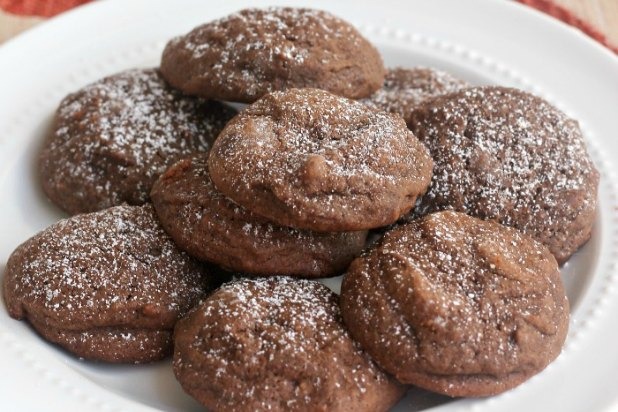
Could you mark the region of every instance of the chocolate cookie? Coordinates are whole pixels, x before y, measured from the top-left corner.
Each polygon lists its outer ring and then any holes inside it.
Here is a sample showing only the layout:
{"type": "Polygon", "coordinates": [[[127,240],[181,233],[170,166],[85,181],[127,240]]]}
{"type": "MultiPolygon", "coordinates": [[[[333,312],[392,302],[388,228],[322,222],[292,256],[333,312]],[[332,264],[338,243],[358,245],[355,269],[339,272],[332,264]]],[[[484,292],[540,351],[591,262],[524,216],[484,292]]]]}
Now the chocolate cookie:
{"type": "Polygon", "coordinates": [[[207,167],[207,155],[200,154],[180,161],[167,170],[154,185],[151,195],[153,203],[163,226],[179,247],[195,257],[215,263],[234,271],[260,275],[286,274],[303,277],[318,277],[333,276],[342,272],[363,249],[367,235],[367,231],[353,232],[319,233],[278,226],[234,203],[216,190],[210,178],[207,167]]]}
{"type": "Polygon", "coordinates": [[[233,109],[220,103],[187,97],[168,86],[155,69],[126,71],[100,80],[66,97],[59,106],[53,128],[45,143],[40,158],[40,178],[44,191],[53,202],[71,214],[94,211],[125,203],[136,205],[146,203],[152,185],[160,174],[175,161],[191,153],[207,151],[222,128],[235,113],[233,109]]]}
{"type": "Polygon", "coordinates": [[[119,206],[95,213],[78,215],[50,226],[18,247],[9,258],[4,276],[4,297],[10,315],[17,319],[27,319],[42,336],[81,357],[108,362],[149,362],[168,355],[172,348],[172,330],[177,320],[198,302],[208,290],[215,286],[215,279],[206,273],[203,267],[178,249],[157,222],[152,205],[139,206],[119,206]]]}
{"type": "Polygon", "coordinates": [[[454,77],[448,73],[434,69],[421,67],[414,68],[396,68],[388,70],[383,87],[369,97],[359,101],[371,107],[389,112],[400,114],[408,124],[409,123],[412,111],[421,103],[431,98],[470,87],[468,83],[454,77]]]}
{"type": "Polygon", "coordinates": [[[409,126],[423,143],[427,145],[435,161],[434,176],[427,194],[421,198],[415,214],[420,215],[438,210],[451,209],[485,219],[493,219],[503,224],[515,227],[545,244],[560,263],[564,262],[583,244],[589,239],[595,216],[599,175],[588,156],[582,135],[577,123],[543,100],[528,93],[514,89],[499,87],[480,87],[466,90],[434,99],[423,104],[414,112],[409,126]]]}
{"type": "Polygon", "coordinates": [[[209,168],[212,179],[218,189],[237,203],[281,225],[316,231],[352,231],[384,226],[393,222],[412,208],[417,197],[425,192],[431,178],[432,162],[427,150],[406,127],[405,123],[399,116],[373,110],[360,103],[316,89],[291,89],[284,92],[273,92],[246,108],[227,125],[212,148],[209,159],[209,168]]]}
{"type": "Polygon", "coordinates": [[[343,318],[351,333],[378,364],[400,381],[451,396],[485,396],[499,393],[518,385],[547,366],[559,354],[567,333],[569,318],[569,307],[555,258],[542,244],[512,228],[474,218],[461,213],[447,211],[431,214],[388,232],[377,247],[352,263],[342,282],[341,303],[343,318]]]}
{"type": "Polygon", "coordinates": [[[380,370],[349,336],[341,322],[337,295],[318,282],[277,277],[267,279],[243,280],[225,284],[186,317],[178,322],[175,332],[174,371],[184,389],[210,410],[259,411],[386,411],[402,396],[404,389],[380,370]]]}
{"type": "Polygon", "coordinates": [[[189,94],[210,98],[241,102],[252,102],[269,92],[301,87],[311,87],[323,89],[350,98],[360,98],[368,96],[380,88],[384,80],[385,70],[379,53],[356,29],[346,22],[324,11],[301,8],[273,8],[263,9],[246,9],[218,20],[200,26],[183,36],[171,40],[164,50],[161,63],[162,74],[172,85],[189,94]]]}

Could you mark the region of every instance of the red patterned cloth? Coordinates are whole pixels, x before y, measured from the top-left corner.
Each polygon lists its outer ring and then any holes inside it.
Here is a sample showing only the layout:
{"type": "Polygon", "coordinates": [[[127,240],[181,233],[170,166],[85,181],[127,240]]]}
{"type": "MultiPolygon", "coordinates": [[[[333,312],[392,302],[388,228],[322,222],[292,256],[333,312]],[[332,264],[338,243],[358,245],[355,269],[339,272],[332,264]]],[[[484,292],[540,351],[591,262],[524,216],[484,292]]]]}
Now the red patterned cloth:
{"type": "Polygon", "coordinates": [[[525,4],[550,15],[560,20],[581,30],[586,34],[612,50],[616,53],[618,53],[618,47],[610,45],[606,36],[590,24],[575,15],[565,8],[552,2],[551,0],[516,0],[521,3],[525,4]]]}
{"type": "Polygon", "coordinates": [[[50,17],[90,1],[92,0],[0,0],[0,8],[9,13],[22,16],[29,16],[50,17]]]}

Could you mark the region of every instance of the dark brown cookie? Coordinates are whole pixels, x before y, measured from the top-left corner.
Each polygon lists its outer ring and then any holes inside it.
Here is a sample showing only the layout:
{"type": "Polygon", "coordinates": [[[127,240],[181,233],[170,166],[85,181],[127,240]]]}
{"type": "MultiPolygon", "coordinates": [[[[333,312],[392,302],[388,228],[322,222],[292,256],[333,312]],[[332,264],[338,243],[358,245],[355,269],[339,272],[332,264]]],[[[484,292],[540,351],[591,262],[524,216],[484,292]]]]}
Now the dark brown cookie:
{"type": "Polygon", "coordinates": [[[492,219],[520,230],[545,244],[560,263],[564,262],[583,244],[589,239],[596,212],[597,194],[599,175],[588,155],[578,124],[545,101],[528,93],[514,89],[499,87],[480,87],[466,90],[434,99],[424,104],[413,113],[410,126],[419,139],[427,145],[435,161],[434,176],[428,193],[421,199],[415,214],[420,215],[438,210],[451,209],[485,219],[492,219]]]}
{"type": "Polygon", "coordinates": [[[207,155],[201,154],[180,161],[167,170],[154,185],[151,195],[153,203],[163,226],[179,247],[197,258],[215,263],[231,270],[252,274],[270,276],[280,274],[304,277],[321,277],[339,275],[363,249],[367,235],[366,231],[354,232],[319,233],[278,226],[234,203],[216,190],[209,176],[207,165],[207,155]]]}
{"type": "Polygon", "coordinates": [[[569,318],[569,308],[555,258],[542,244],[512,228],[470,217],[462,213],[446,211],[431,214],[388,232],[376,248],[352,263],[342,282],[341,307],[344,320],[351,333],[376,362],[400,381],[451,396],[485,396],[499,393],[518,385],[547,366],[559,354],[567,333],[569,318]]]}
{"type": "Polygon", "coordinates": [[[40,156],[40,178],[44,191],[53,202],[71,214],[94,211],[125,203],[136,205],[146,203],[152,184],[163,171],[175,161],[191,153],[207,151],[228,120],[235,114],[235,110],[220,103],[184,96],[167,85],[156,69],[126,71],[100,80],[66,97],[59,106],[52,131],[46,141],[40,156]]]}
{"type": "Polygon", "coordinates": [[[275,92],[267,95],[244,110],[227,125],[214,145],[209,158],[209,168],[212,179],[218,189],[237,203],[281,225],[316,231],[352,231],[384,226],[393,222],[413,207],[417,196],[425,192],[431,177],[432,161],[426,149],[407,128],[404,121],[398,116],[373,110],[360,103],[316,89],[291,89],[284,92],[275,92]]]}
{"type": "Polygon", "coordinates": [[[383,87],[369,97],[361,100],[362,103],[374,108],[401,115],[407,123],[409,123],[412,111],[424,101],[434,97],[458,91],[471,86],[466,82],[456,78],[448,73],[436,69],[421,67],[414,68],[396,68],[388,70],[383,87]]]}
{"type": "Polygon", "coordinates": [[[210,98],[241,102],[253,102],[268,92],[300,87],[311,87],[323,89],[350,98],[360,98],[368,96],[380,88],[384,80],[385,70],[379,53],[356,29],[346,22],[324,11],[301,8],[273,8],[264,9],[246,9],[218,20],[199,26],[186,35],[171,40],[164,50],[161,63],[161,70],[166,79],[174,86],[189,94],[210,98]]]}
{"type": "Polygon", "coordinates": [[[215,286],[215,279],[207,274],[202,266],[177,248],[158,223],[151,205],[139,206],[119,206],[95,213],[78,215],[55,224],[31,238],[16,249],[9,259],[4,276],[4,297],[10,315],[17,319],[27,319],[41,335],[81,357],[108,362],[148,362],[167,356],[171,351],[171,336],[175,322],[199,301],[207,291],[215,286]]]}
{"type": "Polygon", "coordinates": [[[387,411],[402,395],[405,389],[380,370],[349,336],[341,321],[337,295],[318,282],[278,277],[266,279],[244,280],[226,284],[213,293],[208,299],[178,323],[175,331],[174,372],[185,390],[212,411],[387,411]]]}

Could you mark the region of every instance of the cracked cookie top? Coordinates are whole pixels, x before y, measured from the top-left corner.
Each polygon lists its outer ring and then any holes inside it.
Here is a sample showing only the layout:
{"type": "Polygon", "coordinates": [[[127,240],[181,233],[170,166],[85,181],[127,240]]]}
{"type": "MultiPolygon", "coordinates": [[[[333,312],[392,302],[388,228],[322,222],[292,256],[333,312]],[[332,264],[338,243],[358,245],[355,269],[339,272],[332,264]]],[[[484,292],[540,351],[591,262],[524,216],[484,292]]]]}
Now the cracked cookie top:
{"type": "Polygon", "coordinates": [[[282,225],[317,231],[344,231],[361,230],[388,225],[412,208],[418,195],[424,193],[429,183],[433,164],[427,150],[407,128],[403,119],[396,115],[375,111],[360,103],[316,89],[292,89],[287,91],[271,93],[246,108],[226,126],[212,148],[209,159],[209,170],[216,187],[231,199],[252,211],[282,225]]]}
{"type": "Polygon", "coordinates": [[[455,212],[445,211],[428,215],[388,232],[377,246],[353,262],[344,277],[341,296],[342,313],[350,332],[378,364],[400,381],[452,396],[485,396],[498,393],[515,386],[543,369],[559,354],[568,329],[569,307],[555,257],[542,244],[514,229],[455,212]]]}

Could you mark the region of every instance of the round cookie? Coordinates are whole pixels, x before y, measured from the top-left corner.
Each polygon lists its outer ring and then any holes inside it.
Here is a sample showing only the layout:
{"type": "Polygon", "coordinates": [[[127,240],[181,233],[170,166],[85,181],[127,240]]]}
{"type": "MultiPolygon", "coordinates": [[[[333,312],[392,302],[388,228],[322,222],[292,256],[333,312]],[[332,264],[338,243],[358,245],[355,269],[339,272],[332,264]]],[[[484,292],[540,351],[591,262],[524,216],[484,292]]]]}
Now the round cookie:
{"type": "Polygon", "coordinates": [[[191,153],[207,151],[228,120],[235,114],[235,110],[218,102],[187,97],[167,85],[156,69],[126,71],[101,79],[66,97],[61,103],[57,111],[53,128],[46,140],[40,156],[39,173],[43,189],[52,202],[71,214],[95,211],[125,203],[136,205],[146,203],[152,185],[159,175],[175,161],[191,153]]]}
{"type": "Polygon", "coordinates": [[[184,390],[212,411],[232,410],[237,411],[387,411],[403,394],[405,389],[381,371],[349,336],[341,321],[337,295],[319,282],[276,277],[251,280],[247,279],[225,284],[186,317],[178,322],[174,336],[174,372],[184,390]]]}
{"type": "Polygon", "coordinates": [[[388,232],[375,248],[353,262],[343,280],[341,292],[341,307],[344,320],[351,334],[380,366],[400,381],[450,396],[486,396],[500,393],[518,385],[542,370],[559,355],[567,333],[569,318],[569,307],[555,258],[542,244],[516,230],[491,221],[484,221],[457,212],[445,211],[431,214],[388,232]]]}
{"type": "Polygon", "coordinates": [[[407,123],[409,123],[412,111],[424,101],[434,97],[458,91],[471,86],[466,82],[456,78],[448,73],[435,69],[422,67],[400,68],[388,69],[383,87],[369,97],[359,101],[369,106],[381,110],[401,115],[407,123]]]}
{"type": "Polygon", "coordinates": [[[26,319],[45,338],[84,358],[115,363],[126,362],[140,363],[156,360],[169,355],[172,349],[172,330],[177,320],[200,301],[206,292],[216,286],[214,278],[207,273],[202,266],[177,248],[158,223],[152,205],[139,206],[118,206],[94,213],[78,215],[54,224],[19,246],[9,258],[3,280],[3,292],[9,314],[16,319],[26,319]]]}
{"type": "Polygon", "coordinates": [[[155,184],[151,193],[153,204],[163,226],[179,247],[197,258],[215,263],[231,270],[250,274],[270,276],[280,274],[304,277],[321,277],[339,275],[363,249],[367,235],[367,231],[353,232],[319,233],[278,226],[234,203],[216,190],[208,174],[207,155],[199,154],[180,161],[167,170],[155,184]]]}
{"type": "Polygon", "coordinates": [[[384,80],[385,70],[379,52],[351,25],[327,12],[303,8],[273,7],[265,9],[245,9],[218,20],[199,26],[187,34],[171,40],[167,45],[162,55],[161,70],[165,78],[173,85],[186,93],[209,98],[250,103],[269,92],[301,87],[311,87],[327,90],[335,94],[351,98],[360,98],[368,96],[380,88],[384,80]]]}
{"type": "Polygon", "coordinates": [[[434,174],[429,191],[420,199],[416,215],[447,209],[459,211],[485,219],[492,219],[506,225],[515,227],[546,245],[560,263],[564,262],[583,244],[590,238],[596,210],[599,175],[588,155],[578,123],[542,99],[520,90],[501,87],[480,87],[436,98],[421,105],[413,114],[409,125],[416,135],[429,149],[435,161],[434,174]]]}
{"type": "Polygon", "coordinates": [[[424,193],[429,183],[433,164],[427,150],[407,128],[400,116],[374,110],[360,103],[316,89],[291,89],[284,92],[271,93],[246,108],[227,125],[213,146],[209,158],[209,170],[213,181],[218,189],[237,203],[281,225],[316,231],[354,231],[384,226],[393,223],[412,208],[418,196],[424,193]]]}

